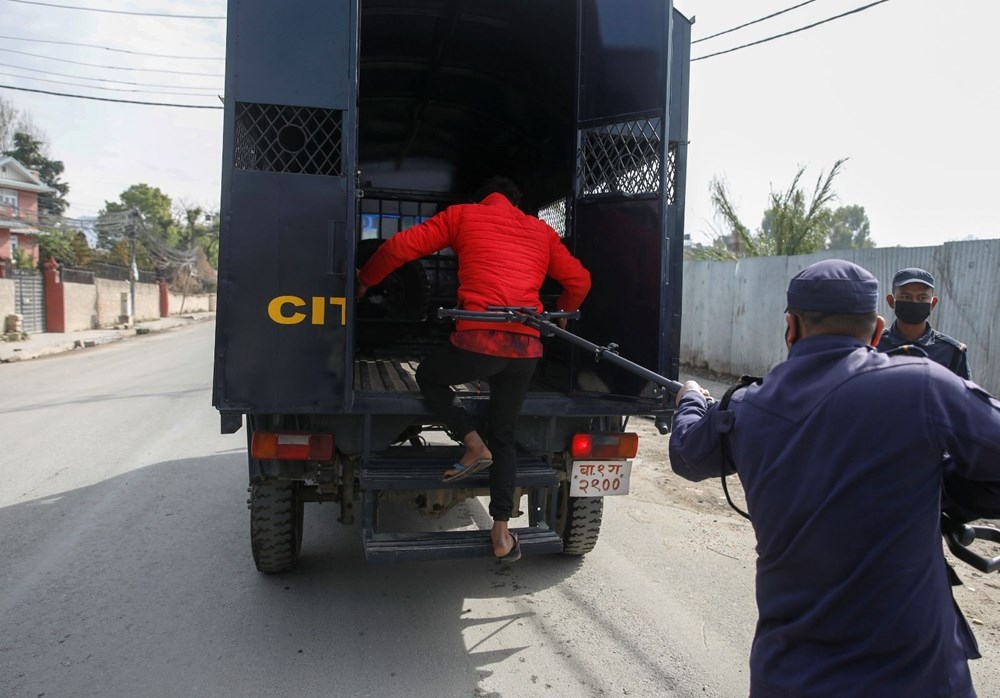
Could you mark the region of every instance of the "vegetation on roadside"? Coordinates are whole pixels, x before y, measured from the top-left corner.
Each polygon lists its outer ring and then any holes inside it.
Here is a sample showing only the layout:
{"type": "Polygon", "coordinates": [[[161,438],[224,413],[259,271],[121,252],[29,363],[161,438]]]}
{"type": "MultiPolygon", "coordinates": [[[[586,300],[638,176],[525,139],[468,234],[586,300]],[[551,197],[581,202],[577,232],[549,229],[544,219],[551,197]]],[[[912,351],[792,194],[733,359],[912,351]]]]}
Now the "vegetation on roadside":
{"type": "Polygon", "coordinates": [[[832,204],[837,198],[833,185],[847,158],[838,160],[828,172],[820,172],[810,194],[802,184],[806,168],[800,166],[787,190],[770,192],[770,206],[765,211],[760,225],[754,230],[742,220],[724,179],[715,177],[710,184],[711,201],[721,228],[714,236],[711,244],[690,248],[686,251],[689,258],[706,260],[733,260],[744,257],[809,254],[828,249],[859,249],[876,247],[871,237],[869,220],[862,206],[853,205],[834,208],[832,204]]]}
{"type": "MultiPolygon", "coordinates": [[[[63,216],[69,205],[70,184],[62,180],[64,163],[51,157],[46,139],[27,113],[0,96],[0,153],[11,156],[33,172],[53,191],[39,194],[37,219],[28,222],[38,229],[39,265],[51,258],[70,268],[92,270],[102,265],[131,269],[133,261],[137,270],[153,272],[172,281],[177,288],[193,292],[214,289],[218,253],[219,211],[182,200],[174,200],[158,188],[146,183],[133,184],[120,193],[116,200],[106,202],[95,219],[71,219],[63,216]]],[[[21,249],[14,253],[13,265],[18,268],[34,268],[34,260],[21,249]]]]}

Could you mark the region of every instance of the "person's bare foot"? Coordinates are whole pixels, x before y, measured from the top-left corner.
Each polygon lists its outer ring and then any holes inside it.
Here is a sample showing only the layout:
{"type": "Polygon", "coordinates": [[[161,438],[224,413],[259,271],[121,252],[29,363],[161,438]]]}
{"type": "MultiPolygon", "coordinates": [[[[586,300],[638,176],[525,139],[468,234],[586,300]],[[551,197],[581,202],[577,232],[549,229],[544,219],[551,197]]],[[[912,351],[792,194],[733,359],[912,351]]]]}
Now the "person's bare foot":
{"type": "Polygon", "coordinates": [[[495,522],[491,532],[491,536],[494,556],[498,558],[504,557],[512,551],[516,543],[508,528],[508,524],[505,520],[504,522],[495,522]]]}

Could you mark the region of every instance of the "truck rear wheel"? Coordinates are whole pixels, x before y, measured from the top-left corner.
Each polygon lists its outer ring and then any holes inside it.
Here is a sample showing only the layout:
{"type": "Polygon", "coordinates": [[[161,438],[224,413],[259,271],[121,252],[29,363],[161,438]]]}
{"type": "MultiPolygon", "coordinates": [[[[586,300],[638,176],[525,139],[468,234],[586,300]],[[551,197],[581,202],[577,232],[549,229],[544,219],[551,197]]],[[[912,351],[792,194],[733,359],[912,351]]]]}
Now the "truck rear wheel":
{"type": "Polygon", "coordinates": [[[557,531],[563,539],[563,554],[577,556],[585,555],[593,550],[597,543],[602,520],[604,499],[600,497],[569,497],[569,484],[564,482],[560,487],[559,509],[556,523],[557,531]]]}
{"type": "Polygon", "coordinates": [[[295,565],[301,547],[304,503],[301,497],[301,482],[266,480],[251,486],[251,542],[253,558],[258,570],[265,573],[277,573],[291,570],[295,565]]]}

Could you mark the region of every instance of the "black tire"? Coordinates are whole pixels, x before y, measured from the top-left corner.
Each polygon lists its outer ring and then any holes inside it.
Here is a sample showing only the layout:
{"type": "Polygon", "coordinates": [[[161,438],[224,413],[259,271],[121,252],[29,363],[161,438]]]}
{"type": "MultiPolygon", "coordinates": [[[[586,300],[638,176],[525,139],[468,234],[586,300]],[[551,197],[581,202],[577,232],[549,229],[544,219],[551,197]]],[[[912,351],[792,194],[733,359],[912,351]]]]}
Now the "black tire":
{"type": "Polygon", "coordinates": [[[294,569],[301,547],[304,503],[300,495],[301,483],[293,481],[266,480],[251,486],[251,542],[253,558],[258,570],[265,573],[279,573],[294,569]]]}
{"type": "Polygon", "coordinates": [[[592,551],[598,542],[603,513],[604,497],[569,497],[569,484],[564,482],[560,487],[559,500],[559,509],[557,517],[557,531],[563,539],[563,555],[582,556],[592,551]]]}

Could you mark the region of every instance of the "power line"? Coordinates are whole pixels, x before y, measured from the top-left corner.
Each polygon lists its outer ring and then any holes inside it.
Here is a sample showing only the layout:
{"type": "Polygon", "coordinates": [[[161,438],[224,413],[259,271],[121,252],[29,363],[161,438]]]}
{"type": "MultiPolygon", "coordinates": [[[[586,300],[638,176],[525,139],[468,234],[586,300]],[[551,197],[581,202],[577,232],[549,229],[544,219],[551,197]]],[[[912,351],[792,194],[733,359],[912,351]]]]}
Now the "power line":
{"type": "Polygon", "coordinates": [[[75,6],[43,2],[35,0],[9,0],[17,3],[65,9],[117,14],[170,18],[177,19],[225,20],[226,16],[186,15],[181,15],[165,13],[153,13],[115,10],[75,6]]]}
{"type": "MultiPolygon", "coordinates": [[[[212,92],[220,92],[222,88],[210,87],[185,86],[142,83],[81,76],[14,65],[0,62],[0,67],[12,68],[25,71],[76,79],[115,84],[131,85],[139,87],[151,87],[178,88],[198,90],[204,90],[212,92]]],[[[30,79],[30,76],[17,76],[30,79]]],[[[89,87],[86,85],[79,85],[82,87],[89,87]]]]}
{"type": "Polygon", "coordinates": [[[775,17],[816,1],[814,0],[806,0],[806,1],[751,21],[711,35],[692,41],[692,45],[698,43],[727,34],[752,25],[775,17]]]}
{"type": "Polygon", "coordinates": [[[68,217],[59,215],[61,216],[49,216],[48,219],[47,224],[53,223],[57,226],[61,224],[69,227],[82,229],[83,228],[90,228],[94,227],[95,219],[89,219],[68,217]]]}
{"type": "Polygon", "coordinates": [[[124,53],[133,55],[181,60],[224,60],[224,57],[197,56],[186,56],[170,54],[160,54],[143,52],[85,43],[65,41],[38,39],[0,35],[0,39],[19,41],[34,43],[43,43],[101,49],[111,52],[124,53]]]}
{"type": "Polygon", "coordinates": [[[152,69],[104,65],[61,58],[6,48],[0,47],[0,51],[65,63],[90,67],[123,71],[140,72],[151,72],[203,77],[209,77],[218,78],[223,76],[217,74],[211,74],[200,72],[179,71],[166,69],[152,69]]]}
{"type": "Polygon", "coordinates": [[[860,12],[889,1],[890,0],[877,0],[877,1],[854,9],[838,15],[832,16],[814,23],[792,30],[775,35],[756,41],[691,59],[691,63],[698,61],[717,56],[737,51],[749,47],[764,43],[810,29],[829,22],[860,12]]]}
{"type": "Polygon", "coordinates": [[[157,106],[177,108],[199,109],[222,110],[223,106],[212,106],[192,105],[168,103],[150,102],[107,98],[61,93],[43,90],[11,86],[7,85],[0,85],[0,89],[5,89],[72,98],[106,102],[133,104],[151,106],[157,106]]]}
{"type": "Polygon", "coordinates": [[[143,224],[138,228],[140,239],[146,247],[148,252],[164,265],[185,267],[193,265],[197,259],[197,254],[193,250],[186,252],[171,248],[156,237],[156,235],[143,224]]]}
{"type": "Polygon", "coordinates": [[[208,97],[213,96],[199,93],[183,92],[166,92],[162,90],[150,90],[118,88],[106,87],[95,85],[82,85],[78,83],[12,74],[0,72],[0,76],[18,78],[56,84],[65,85],[87,89],[91,89],[118,92],[160,94],[164,95],[183,96],[208,97]]]}

